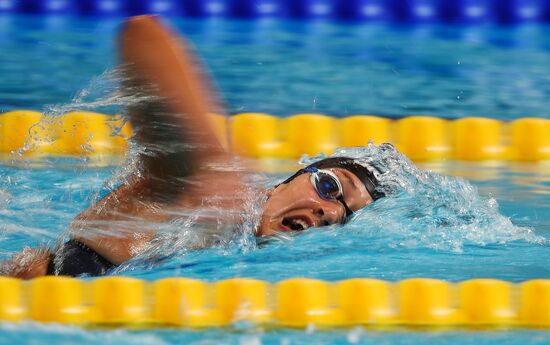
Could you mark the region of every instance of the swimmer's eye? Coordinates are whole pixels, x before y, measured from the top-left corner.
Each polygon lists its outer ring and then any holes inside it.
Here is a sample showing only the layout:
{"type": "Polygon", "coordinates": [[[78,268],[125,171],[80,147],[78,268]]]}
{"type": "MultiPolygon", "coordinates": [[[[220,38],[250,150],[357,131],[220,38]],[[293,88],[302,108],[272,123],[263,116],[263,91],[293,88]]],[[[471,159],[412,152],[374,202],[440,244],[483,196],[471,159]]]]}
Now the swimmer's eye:
{"type": "Polygon", "coordinates": [[[338,200],[343,194],[342,188],[339,180],[333,175],[323,171],[319,171],[313,175],[314,183],[315,188],[321,198],[325,199],[332,200],[338,200]]]}
{"type": "Polygon", "coordinates": [[[345,210],[345,214],[340,222],[343,224],[347,223],[353,214],[353,211],[349,208],[344,199],[342,184],[335,174],[328,170],[322,170],[315,168],[311,168],[310,173],[311,171],[311,182],[320,197],[327,200],[333,200],[341,203],[345,210]]]}

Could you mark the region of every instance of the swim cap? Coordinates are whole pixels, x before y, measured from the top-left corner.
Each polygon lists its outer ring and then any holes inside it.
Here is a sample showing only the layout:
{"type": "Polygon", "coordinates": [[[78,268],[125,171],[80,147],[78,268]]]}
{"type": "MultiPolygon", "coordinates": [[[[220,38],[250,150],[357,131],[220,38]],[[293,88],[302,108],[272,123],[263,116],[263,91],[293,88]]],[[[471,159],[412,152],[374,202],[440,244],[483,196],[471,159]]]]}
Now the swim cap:
{"type": "Polygon", "coordinates": [[[364,185],[373,199],[376,200],[386,195],[376,189],[379,183],[372,171],[374,169],[366,164],[359,161],[353,158],[347,157],[330,157],[311,164],[304,168],[299,170],[280,184],[285,184],[290,182],[301,174],[308,172],[308,168],[326,169],[327,168],[342,168],[347,170],[357,176],[364,185]]]}

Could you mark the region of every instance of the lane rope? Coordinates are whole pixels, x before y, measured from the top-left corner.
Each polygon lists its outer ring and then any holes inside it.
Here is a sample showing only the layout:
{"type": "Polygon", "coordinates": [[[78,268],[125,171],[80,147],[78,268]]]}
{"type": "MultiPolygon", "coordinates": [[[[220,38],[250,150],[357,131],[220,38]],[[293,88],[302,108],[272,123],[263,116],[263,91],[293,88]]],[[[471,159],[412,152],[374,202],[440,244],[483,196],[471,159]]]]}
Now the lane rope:
{"type": "Polygon", "coordinates": [[[85,15],[99,17],[123,16],[155,13],[169,16],[262,18],[269,17],[311,19],[322,18],[363,22],[383,21],[388,22],[440,22],[463,23],[501,23],[546,22],[550,21],[550,0],[530,1],[449,0],[418,0],[402,1],[376,0],[360,1],[338,0],[179,0],[92,0],[70,1],[48,0],[2,0],[0,9],[0,13],[26,13],[50,15],[85,15]]]}
{"type": "Polygon", "coordinates": [[[304,278],[292,278],[273,284],[260,280],[243,278],[228,279],[211,283],[187,278],[169,278],[148,282],[136,278],[111,276],[90,280],[53,276],[46,276],[27,281],[0,276],[0,320],[16,322],[26,320],[83,325],[98,325],[144,327],[223,327],[242,322],[278,327],[338,327],[356,325],[388,327],[412,326],[433,327],[525,327],[550,328],[550,280],[538,279],[516,284],[494,279],[476,279],[455,283],[426,278],[412,278],[393,283],[377,279],[359,278],[333,282],[304,278]]]}
{"type": "MultiPolygon", "coordinates": [[[[521,118],[509,122],[479,117],[469,117],[453,120],[427,116],[411,116],[398,119],[391,119],[377,116],[361,115],[339,118],[318,114],[298,114],[283,118],[261,113],[241,113],[227,118],[220,115],[210,115],[221,141],[228,145],[239,155],[255,158],[297,159],[304,154],[315,155],[321,152],[329,154],[338,147],[366,146],[371,140],[376,144],[390,142],[411,159],[418,162],[440,160],[492,161],[539,161],[550,160],[550,120],[543,118],[521,118]]],[[[95,157],[123,155],[128,150],[128,140],[132,135],[131,124],[124,121],[122,117],[90,112],[74,112],[54,117],[32,111],[20,110],[0,114],[0,154],[9,159],[43,156],[95,157]]]]}

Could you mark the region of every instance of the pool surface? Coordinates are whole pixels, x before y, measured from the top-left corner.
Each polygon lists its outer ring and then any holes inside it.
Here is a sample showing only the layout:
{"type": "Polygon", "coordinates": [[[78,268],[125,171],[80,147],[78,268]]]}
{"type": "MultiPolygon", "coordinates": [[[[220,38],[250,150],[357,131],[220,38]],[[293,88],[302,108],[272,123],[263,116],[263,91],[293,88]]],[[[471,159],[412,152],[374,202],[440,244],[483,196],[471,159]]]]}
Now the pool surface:
{"type": "MultiPolygon", "coordinates": [[[[253,111],[282,116],[298,113],[322,113],[339,116],[361,114],[400,116],[417,114],[447,117],[480,116],[505,119],[547,116],[550,103],[550,76],[547,72],[550,46],[550,26],[536,24],[510,27],[489,26],[342,24],[328,22],[208,20],[179,19],[171,22],[191,40],[215,77],[231,113],[253,111]]],[[[121,20],[108,21],[90,18],[28,16],[0,16],[0,111],[15,109],[44,109],[45,104],[60,103],[65,104],[93,79],[112,67],[115,59],[114,39],[121,20]]]]}
{"type": "MultiPolygon", "coordinates": [[[[217,80],[230,112],[259,111],[281,116],[304,112],[338,115],[367,114],[398,116],[417,114],[449,117],[484,116],[506,120],[525,116],[548,117],[550,87],[546,64],[550,61],[550,27],[541,25],[511,27],[430,25],[426,26],[355,25],[319,22],[267,21],[248,22],[232,20],[214,21],[183,20],[174,22],[192,41],[217,80]]],[[[485,163],[445,162],[419,165],[422,169],[470,179],[475,188],[463,180],[415,170],[406,187],[394,198],[383,199],[360,213],[355,221],[344,227],[332,227],[257,246],[250,233],[244,233],[235,241],[202,251],[183,251],[177,256],[123,266],[117,273],[150,280],[171,276],[186,276],[212,281],[232,277],[252,277],[274,282],[297,275],[333,281],[355,277],[373,277],[392,281],[418,276],[457,281],[485,276],[517,282],[535,278],[550,278],[549,258],[550,220],[550,165],[546,163],[485,163]]],[[[113,67],[115,59],[113,40],[119,22],[65,17],[0,16],[0,112],[15,109],[48,110],[47,105],[68,103],[85,88],[90,91],[89,100],[102,95],[108,88],[99,76],[113,67]]],[[[331,331],[309,330],[262,330],[249,327],[201,331],[169,329],[151,331],[82,329],[57,325],[38,325],[30,322],[18,325],[0,324],[1,343],[162,344],[190,343],[201,344],[385,344],[549,344],[550,334],[544,331],[526,330],[459,331],[455,330],[365,330],[358,328],[331,331]]],[[[0,259],[26,246],[50,245],[62,235],[72,219],[107,188],[120,169],[117,165],[100,168],[86,167],[86,161],[59,159],[0,164],[0,259]]],[[[283,177],[284,172],[259,179],[271,184],[283,177]]],[[[110,113],[118,112],[117,106],[105,105],[94,110],[110,113]]]]}

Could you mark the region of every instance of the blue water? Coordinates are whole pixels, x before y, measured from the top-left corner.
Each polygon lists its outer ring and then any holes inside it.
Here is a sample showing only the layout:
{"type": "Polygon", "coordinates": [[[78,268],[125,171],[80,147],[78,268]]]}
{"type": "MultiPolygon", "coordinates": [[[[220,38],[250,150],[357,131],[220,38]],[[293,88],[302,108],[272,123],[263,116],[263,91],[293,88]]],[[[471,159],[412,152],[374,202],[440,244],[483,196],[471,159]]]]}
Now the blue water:
{"type": "MultiPolygon", "coordinates": [[[[550,27],[546,25],[531,25],[507,27],[427,25],[423,26],[367,24],[358,25],[323,22],[205,20],[181,19],[172,23],[191,40],[212,72],[231,112],[258,111],[282,116],[302,112],[316,112],[336,115],[363,114],[382,114],[396,116],[419,114],[453,117],[482,116],[507,119],[529,116],[547,117],[550,103],[550,77],[548,70],[550,51],[550,27]]],[[[19,109],[42,109],[46,103],[65,103],[92,79],[114,65],[115,55],[113,40],[120,21],[105,21],[91,18],[0,16],[0,110],[19,109]]]]}
{"type": "MultiPolygon", "coordinates": [[[[231,112],[262,111],[280,115],[311,111],[340,115],[359,113],[402,115],[417,113],[448,116],[481,115],[504,119],[547,115],[548,77],[544,74],[550,56],[547,26],[523,26],[512,28],[429,26],[357,26],[329,23],[202,21],[176,22],[191,38],[215,77],[231,112]]],[[[364,210],[352,224],[310,232],[258,247],[243,234],[241,242],[188,252],[152,264],[136,263],[124,267],[119,273],[150,280],[175,275],[195,277],[211,281],[240,275],[274,281],[297,275],[332,280],[366,276],[392,280],[421,276],[458,281],[481,276],[518,282],[533,278],[550,278],[548,239],[550,235],[550,165],[521,163],[483,164],[450,162],[423,165],[419,168],[470,179],[475,188],[461,179],[447,178],[403,164],[396,194],[364,210]]],[[[46,104],[66,104],[96,76],[114,66],[113,35],[118,23],[83,19],[0,16],[0,109],[44,109],[46,104]]],[[[90,168],[76,158],[0,165],[0,259],[25,246],[49,245],[63,234],[71,220],[105,189],[120,167],[90,168]]],[[[95,331],[56,325],[0,324],[1,343],[130,343],[135,344],[218,343],[247,344],[352,343],[422,344],[429,342],[448,344],[544,344],[550,341],[549,333],[529,330],[480,332],[464,331],[366,331],[351,329],[328,332],[285,330],[131,331],[127,330],[95,331]]],[[[268,176],[271,184],[285,174],[268,176]]]]}

